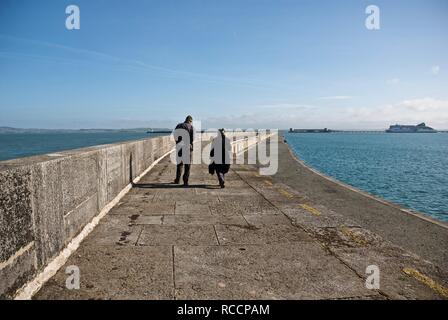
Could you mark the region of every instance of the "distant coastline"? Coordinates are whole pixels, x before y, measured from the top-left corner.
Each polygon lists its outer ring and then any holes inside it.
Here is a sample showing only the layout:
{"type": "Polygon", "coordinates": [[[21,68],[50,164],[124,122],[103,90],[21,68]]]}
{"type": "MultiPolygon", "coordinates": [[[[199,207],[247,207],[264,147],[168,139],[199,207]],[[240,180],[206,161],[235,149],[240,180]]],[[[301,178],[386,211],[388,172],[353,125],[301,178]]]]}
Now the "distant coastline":
{"type": "Polygon", "coordinates": [[[141,128],[119,129],[103,129],[99,128],[97,129],[93,128],[85,129],[51,129],[29,128],[17,128],[4,126],[0,126],[0,134],[26,134],[28,133],[33,134],[46,133],[44,134],[53,133],[105,133],[126,132],[145,133],[149,131],[166,131],[170,129],[164,128],[141,128]]]}
{"type": "Polygon", "coordinates": [[[148,132],[148,128],[126,129],[82,129],[78,130],[72,129],[21,129],[0,127],[0,161],[8,160],[62,151],[120,142],[137,140],[164,135],[169,135],[169,133],[155,132],[148,132]]]}

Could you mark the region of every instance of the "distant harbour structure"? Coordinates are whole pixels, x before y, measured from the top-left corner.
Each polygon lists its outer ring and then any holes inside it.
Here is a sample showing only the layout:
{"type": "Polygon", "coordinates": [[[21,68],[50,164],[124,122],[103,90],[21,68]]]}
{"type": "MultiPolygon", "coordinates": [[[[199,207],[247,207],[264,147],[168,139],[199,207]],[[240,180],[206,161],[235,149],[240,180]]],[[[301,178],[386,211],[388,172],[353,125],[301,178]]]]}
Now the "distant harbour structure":
{"type": "Polygon", "coordinates": [[[289,132],[292,133],[329,133],[333,131],[329,129],[328,128],[320,129],[296,129],[290,128],[289,132]]]}
{"type": "Polygon", "coordinates": [[[168,129],[149,129],[145,132],[148,134],[156,134],[167,133],[171,133],[172,131],[168,129]]]}
{"type": "Polygon", "coordinates": [[[298,129],[290,128],[288,133],[343,133],[350,134],[348,133],[357,134],[361,133],[366,134],[373,134],[396,133],[448,133],[448,130],[436,130],[428,126],[427,127],[425,123],[421,123],[417,125],[400,125],[398,124],[394,125],[390,125],[389,129],[385,130],[371,130],[367,129],[363,130],[338,130],[325,128],[321,129],[298,129]]]}
{"type": "Polygon", "coordinates": [[[388,133],[437,133],[438,131],[430,127],[426,126],[426,124],[425,123],[421,123],[417,125],[402,125],[396,124],[397,125],[392,125],[385,131],[388,133]]]}

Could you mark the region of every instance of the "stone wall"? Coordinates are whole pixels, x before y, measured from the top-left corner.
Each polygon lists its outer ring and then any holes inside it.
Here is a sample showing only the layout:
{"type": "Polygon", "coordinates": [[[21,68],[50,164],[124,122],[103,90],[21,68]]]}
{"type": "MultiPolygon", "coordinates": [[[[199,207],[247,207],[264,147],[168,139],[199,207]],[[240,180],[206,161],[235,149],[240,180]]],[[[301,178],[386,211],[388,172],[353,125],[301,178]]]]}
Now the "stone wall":
{"type": "MultiPolygon", "coordinates": [[[[86,225],[134,179],[144,172],[152,163],[174,148],[174,141],[170,135],[148,139],[79,149],[32,157],[0,162],[0,299],[13,298],[16,291],[32,279],[47,266],[86,225]]],[[[247,134],[242,132],[227,135],[234,140],[232,144],[233,152],[237,153],[270,136],[265,134],[247,134]]],[[[202,134],[203,141],[209,140],[217,134],[202,134]]]]}
{"type": "Polygon", "coordinates": [[[12,298],[16,291],[40,272],[82,229],[88,223],[136,177],[138,176],[155,161],[174,147],[174,142],[170,136],[166,136],[142,140],[94,147],[14,160],[0,162],[0,298],[12,298]]]}

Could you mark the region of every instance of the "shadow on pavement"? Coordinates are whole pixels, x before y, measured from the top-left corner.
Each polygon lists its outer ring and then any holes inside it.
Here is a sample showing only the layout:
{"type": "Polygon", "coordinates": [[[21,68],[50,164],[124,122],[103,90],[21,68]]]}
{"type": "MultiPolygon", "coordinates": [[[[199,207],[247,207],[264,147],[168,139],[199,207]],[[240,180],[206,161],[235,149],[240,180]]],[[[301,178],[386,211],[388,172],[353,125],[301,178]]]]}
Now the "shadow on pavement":
{"type": "Polygon", "coordinates": [[[163,183],[141,184],[137,183],[138,184],[132,183],[133,188],[137,188],[156,189],[177,189],[190,188],[211,189],[220,189],[219,185],[213,186],[215,185],[197,184],[190,184],[187,186],[182,185],[184,184],[164,183],[163,183]]]}

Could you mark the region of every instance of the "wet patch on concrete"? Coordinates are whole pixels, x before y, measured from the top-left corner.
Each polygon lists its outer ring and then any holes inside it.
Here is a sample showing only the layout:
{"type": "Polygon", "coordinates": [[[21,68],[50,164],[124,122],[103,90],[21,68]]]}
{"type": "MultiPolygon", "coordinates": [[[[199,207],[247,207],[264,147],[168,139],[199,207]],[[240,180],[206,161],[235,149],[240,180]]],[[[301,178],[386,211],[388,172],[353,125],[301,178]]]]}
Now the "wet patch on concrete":
{"type": "Polygon", "coordinates": [[[136,225],[135,226],[127,216],[119,216],[107,215],[101,222],[84,241],[84,242],[88,244],[105,245],[110,245],[131,246],[135,245],[141,232],[141,226],[136,225]]]}
{"type": "Polygon", "coordinates": [[[359,223],[356,222],[332,211],[325,207],[317,205],[313,205],[301,203],[297,203],[293,205],[284,206],[286,205],[280,207],[283,212],[296,224],[301,226],[306,229],[311,230],[318,228],[323,228],[349,226],[359,226],[359,223]]]}
{"type": "Polygon", "coordinates": [[[134,225],[150,225],[154,224],[157,225],[161,225],[163,222],[164,216],[150,215],[147,215],[143,216],[138,216],[140,217],[131,223],[134,225]]]}
{"type": "Polygon", "coordinates": [[[316,228],[312,228],[308,229],[316,239],[327,246],[334,248],[345,247],[349,248],[366,247],[382,247],[390,245],[377,235],[363,228],[356,227],[340,226],[342,227],[316,228]]]}

